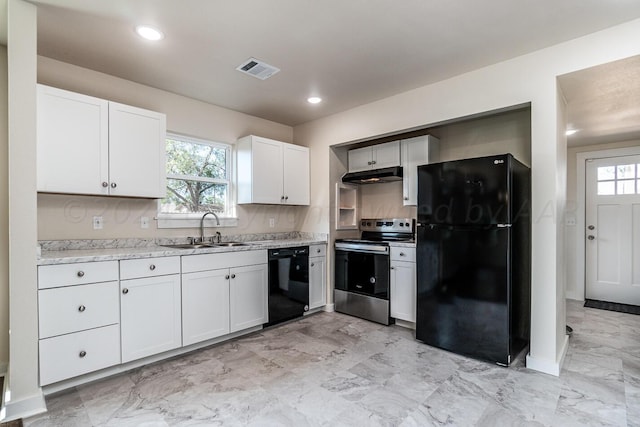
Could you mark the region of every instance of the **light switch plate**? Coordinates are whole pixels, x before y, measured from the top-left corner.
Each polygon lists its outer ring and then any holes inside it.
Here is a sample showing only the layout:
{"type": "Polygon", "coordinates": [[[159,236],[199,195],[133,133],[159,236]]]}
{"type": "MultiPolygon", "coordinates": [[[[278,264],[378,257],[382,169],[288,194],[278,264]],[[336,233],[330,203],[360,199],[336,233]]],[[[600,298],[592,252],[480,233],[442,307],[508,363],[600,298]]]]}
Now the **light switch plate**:
{"type": "Polygon", "coordinates": [[[275,218],[269,218],[269,226],[270,228],[274,228],[275,226],[275,218]]]}
{"type": "Polygon", "coordinates": [[[96,230],[103,229],[103,217],[99,216],[94,216],[93,219],[93,229],[96,230]]]}

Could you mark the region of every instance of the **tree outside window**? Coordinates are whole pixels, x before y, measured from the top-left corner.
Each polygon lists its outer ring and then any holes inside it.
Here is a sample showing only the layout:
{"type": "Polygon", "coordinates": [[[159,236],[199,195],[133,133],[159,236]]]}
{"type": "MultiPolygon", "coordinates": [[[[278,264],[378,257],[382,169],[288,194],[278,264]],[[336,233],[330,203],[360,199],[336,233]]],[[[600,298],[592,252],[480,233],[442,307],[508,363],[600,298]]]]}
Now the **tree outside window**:
{"type": "Polygon", "coordinates": [[[161,213],[177,214],[194,213],[212,211],[224,215],[228,212],[229,200],[230,146],[226,144],[215,143],[174,135],[168,135],[166,142],[167,172],[167,197],[161,201],[161,213]]]}

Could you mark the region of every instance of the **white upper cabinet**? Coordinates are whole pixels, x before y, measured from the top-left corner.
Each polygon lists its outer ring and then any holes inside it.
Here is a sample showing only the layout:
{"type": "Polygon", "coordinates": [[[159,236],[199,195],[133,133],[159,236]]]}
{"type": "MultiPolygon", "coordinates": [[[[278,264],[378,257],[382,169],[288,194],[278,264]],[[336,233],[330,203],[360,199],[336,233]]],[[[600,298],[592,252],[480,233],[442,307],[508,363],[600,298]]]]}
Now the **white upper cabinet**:
{"type": "Polygon", "coordinates": [[[375,145],[367,147],[350,150],[348,152],[348,166],[349,172],[355,172],[398,166],[401,164],[400,149],[400,141],[394,141],[375,145]]]}
{"type": "Polygon", "coordinates": [[[438,161],[439,149],[439,140],[433,136],[427,135],[417,137],[401,141],[403,176],[403,205],[417,205],[418,180],[417,173],[417,166],[438,161]]]}
{"type": "Polygon", "coordinates": [[[237,140],[237,166],[238,204],[272,204],[309,205],[310,198],[309,175],[309,148],[256,136],[250,135],[237,140]]]}
{"type": "Polygon", "coordinates": [[[164,114],[120,104],[38,84],[37,159],[38,191],[59,193],[126,196],[157,198],[164,197],[166,191],[165,174],[165,148],[166,118],[164,114]]]}

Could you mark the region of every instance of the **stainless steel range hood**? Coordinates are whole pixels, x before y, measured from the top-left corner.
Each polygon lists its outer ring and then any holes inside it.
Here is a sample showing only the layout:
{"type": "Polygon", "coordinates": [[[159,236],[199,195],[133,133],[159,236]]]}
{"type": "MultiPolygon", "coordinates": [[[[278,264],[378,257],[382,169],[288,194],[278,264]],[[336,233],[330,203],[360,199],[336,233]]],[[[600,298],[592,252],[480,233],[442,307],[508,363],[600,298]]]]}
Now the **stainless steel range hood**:
{"type": "Polygon", "coordinates": [[[399,166],[393,167],[364,171],[346,173],[342,178],[343,182],[358,184],[368,184],[389,182],[403,180],[403,168],[399,166]]]}

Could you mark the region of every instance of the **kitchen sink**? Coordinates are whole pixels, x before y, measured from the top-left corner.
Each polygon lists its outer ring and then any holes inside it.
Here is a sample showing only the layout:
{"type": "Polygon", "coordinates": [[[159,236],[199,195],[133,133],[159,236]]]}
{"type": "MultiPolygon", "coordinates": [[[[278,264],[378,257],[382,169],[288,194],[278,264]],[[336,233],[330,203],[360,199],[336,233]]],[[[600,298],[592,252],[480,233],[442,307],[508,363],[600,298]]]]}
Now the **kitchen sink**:
{"type": "Polygon", "coordinates": [[[219,247],[230,247],[241,246],[245,246],[249,245],[247,243],[239,242],[223,242],[219,243],[214,243],[210,246],[219,247]]]}
{"type": "Polygon", "coordinates": [[[211,244],[204,244],[200,243],[194,244],[184,243],[186,244],[176,244],[162,245],[160,246],[175,249],[191,249],[210,248],[214,246],[211,244]]]}

